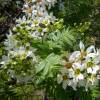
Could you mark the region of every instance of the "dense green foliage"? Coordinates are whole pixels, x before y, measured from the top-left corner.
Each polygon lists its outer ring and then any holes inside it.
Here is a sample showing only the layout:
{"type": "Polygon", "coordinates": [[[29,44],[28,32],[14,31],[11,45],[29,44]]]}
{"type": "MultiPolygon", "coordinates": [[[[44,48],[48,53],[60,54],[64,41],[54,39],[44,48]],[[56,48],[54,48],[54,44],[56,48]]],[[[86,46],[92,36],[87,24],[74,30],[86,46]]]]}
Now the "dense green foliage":
{"type": "MultiPolygon", "coordinates": [[[[58,0],[52,8],[52,6],[55,0],[51,2],[46,0],[43,6],[38,7],[38,3],[42,3],[42,0],[24,0],[25,2],[18,0],[0,0],[0,24],[5,26],[2,28],[6,28],[6,23],[9,27],[7,29],[8,34],[6,35],[5,39],[1,40],[0,47],[0,100],[58,100],[95,100],[96,96],[100,96],[100,81],[98,86],[93,83],[95,79],[100,78],[99,74],[100,73],[99,69],[96,69],[92,66],[100,67],[100,63],[97,61],[100,61],[100,16],[100,1],[98,0],[58,0]],[[68,67],[72,67],[75,70],[72,65],[78,61],[82,61],[80,66],[84,63],[88,66],[91,68],[89,74],[85,66],[86,72],[83,69],[82,73],[85,73],[88,78],[85,80],[89,80],[88,82],[86,81],[86,86],[88,83],[88,86],[92,84],[92,86],[87,89],[85,86],[81,87],[76,86],[77,89],[74,89],[72,84],[72,86],[68,85],[64,90],[62,84],[59,84],[57,78],[60,73],[61,68],[66,67],[69,63],[68,67]],[[70,56],[74,53],[71,52],[78,52],[80,51],[78,60],[74,59],[77,54],[73,56],[74,61],[69,61],[70,56]],[[52,10],[57,19],[52,14],[48,15],[52,10]],[[36,12],[36,9],[38,9],[42,12],[36,12]],[[85,47],[81,42],[79,41],[84,41],[85,47]],[[92,58],[95,55],[97,55],[97,58],[92,58]],[[87,50],[87,49],[91,45],[91,49],[87,50]],[[8,24],[5,22],[9,19],[8,24]],[[97,71],[92,72],[91,69],[97,71]],[[43,12],[44,14],[43,19],[42,16],[43,12]],[[29,9],[27,5],[27,4],[29,4],[29,9]],[[32,8],[34,12],[32,14],[32,8]],[[92,45],[95,45],[97,49],[92,45]],[[95,59],[97,60],[95,65],[95,59]],[[93,73],[93,79],[91,77],[93,73]],[[49,10],[49,5],[51,8],[49,10]],[[24,13],[22,13],[21,8],[24,13]],[[20,17],[18,20],[18,16],[20,17]],[[11,21],[14,19],[15,21],[11,21]],[[30,7],[33,6],[33,8],[30,7]],[[89,57],[86,56],[91,56],[89,57]]],[[[78,74],[82,72],[79,70],[73,74],[75,74],[73,79],[78,77],[78,74]]],[[[68,78],[62,76],[63,78],[62,83],[68,78]]],[[[2,34],[6,34],[4,30],[3,33],[1,28],[0,28],[2,34]]],[[[74,79],[74,83],[79,84],[74,79]]],[[[80,77],[77,81],[81,80],[80,77]]]]}

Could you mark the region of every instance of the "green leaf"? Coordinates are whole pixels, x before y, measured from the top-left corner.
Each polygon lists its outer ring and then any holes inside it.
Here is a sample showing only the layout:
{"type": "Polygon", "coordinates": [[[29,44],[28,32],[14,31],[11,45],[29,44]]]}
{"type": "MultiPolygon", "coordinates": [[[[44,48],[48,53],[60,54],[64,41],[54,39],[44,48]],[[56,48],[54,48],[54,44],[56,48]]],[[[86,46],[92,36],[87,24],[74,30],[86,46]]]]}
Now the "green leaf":
{"type": "Polygon", "coordinates": [[[42,70],[42,76],[44,77],[50,73],[50,75],[53,71],[52,70],[57,68],[58,66],[57,65],[59,64],[60,60],[60,56],[56,55],[53,53],[51,53],[48,57],[39,63],[36,67],[36,73],[40,73],[42,70]]]}
{"type": "Polygon", "coordinates": [[[72,47],[74,42],[76,41],[74,35],[73,36],[74,30],[72,29],[66,28],[68,29],[65,29],[61,32],[59,31],[51,33],[50,33],[48,37],[50,40],[46,41],[49,43],[49,47],[54,48],[60,48],[61,49],[62,48],[63,50],[63,47],[68,46],[72,47]]]}

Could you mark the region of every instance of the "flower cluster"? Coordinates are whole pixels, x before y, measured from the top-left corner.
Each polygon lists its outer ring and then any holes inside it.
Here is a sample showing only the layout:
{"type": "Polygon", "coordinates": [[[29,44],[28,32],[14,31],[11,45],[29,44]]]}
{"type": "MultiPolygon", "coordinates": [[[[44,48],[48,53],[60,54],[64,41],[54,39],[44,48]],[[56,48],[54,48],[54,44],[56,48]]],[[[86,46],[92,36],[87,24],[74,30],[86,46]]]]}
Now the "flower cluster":
{"type": "Polygon", "coordinates": [[[75,90],[80,87],[85,87],[86,90],[88,90],[88,88],[92,88],[91,87],[96,85],[98,82],[99,75],[98,75],[100,68],[100,50],[97,49],[97,51],[93,45],[89,47],[85,50],[85,47],[83,43],[81,41],[79,45],[80,47],[80,51],[76,51],[71,54],[69,58],[69,61],[64,63],[64,68],[63,66],[60,70],[60,74],[58,74],[57,80],[59,84],[62,83],[62,86],[65,90],[67,86],[69,86],[73,88],[75,90]]]}
{"type": "Polygon", "coordinates": [[[49,16],[48,11],[47,13],[47,8],[50,9],[52,5],[53,7],[54,5],[56,1],[57,0],[34,0],[30,1],[30,2],[26,0],[23,10],[23,12],[25,12],[28,16],[29,17],[35,18],[38,17],[44,17],[49,16]]]}
{"type": "Polygon", "coordinates": [[[29,43],[27,43],[24,45],[23,45],[14,37],[16,36],[11,34],[13,33],[11,31],[9,35],[7,35],[7,39],[4,41],[5,49],[5,50],[7,54],[3,55],[1,60],[0,62],[1,68],[5,69],[9,69],[10,66],[10,69],[16,70],[18,67],[19,66],[21,68],[22,66],[22,69],[20,69],[17,70],[23,71],[23,68],[25,68],[25,66],[28,67],[26,66],[28,62],[28,64],[30,64],[29,68],[33,68],[34,65],[37,61],[37,59],[34,53],[36,50],[35,48],[31,47],[29,43]],[[24,62],[25,60],[26,62],[25,64],[24,62]],[[20,65],[17,64],[21,63],[20,64],[20,65]],[[31,65],[32,63],[32,67],[31,65]]]}
{"type": "Polygon", "coordinates": [[[22,18],[20,16],[20,18],[16,20],[16,25],[17,26],[13,27],[13,31],[16,33],[14,35],[10,30],[9,35],[7,35],[7,39],[4,42],[5,49],[5,53],[0,60],[0,68],[2,68],[8,76],[9,69],[10,71],[11,69],[11,75],[12,77],[12,72],[16,73],[13,76],[18,75],[21,77],[24,75],[26,76],[30,75],[29,76],[34,73],[34,67],[37,62],[37,56],[34,54],[36,50],[37,49],[33,48],[31,41],[38,38],[38,39],[42,39],[41,38],[44,34],[48,32],[48,29],[49,25],[53,24],[56,19],[51,12],[50,15],[47,10],[50,9],[51,5],[52,7],[56,1],[57,0],[25,0],[25,3],[23,7],[23,12],[25,12],[25,13],[22,18]]]}
{"type": "Polygon", "coordinates": [[[33,0],[29,2],[28,0],[26,0],[26,1],[23,8],[23,12],[25,12],[25,16],[22,17],[24,18],[18,18],[20,19],[16,20],[16,28],[15,26],[13,30],[14,30],[15,32],[18,27],[23,28],[23,27],[31,32],[28,33],[32,35],[32,37],[36,38],[40,38],[41,37],[46,33],[48,32],[48,26],[55,22],[56,18],[52,15],[54,14],[52,13],[49,14],[47,10],[48,9],[57,1],[53,0],[33,0]]]}

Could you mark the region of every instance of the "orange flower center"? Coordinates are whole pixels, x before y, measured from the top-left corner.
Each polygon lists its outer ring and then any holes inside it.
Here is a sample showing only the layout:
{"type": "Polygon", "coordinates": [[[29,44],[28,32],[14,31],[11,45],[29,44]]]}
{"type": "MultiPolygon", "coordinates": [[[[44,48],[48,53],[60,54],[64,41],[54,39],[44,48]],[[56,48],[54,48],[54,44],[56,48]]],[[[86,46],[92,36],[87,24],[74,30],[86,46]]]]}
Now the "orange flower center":
{"type": "Polygon", "coordinates": [[[72,67],[72,63],[69,62],[65,64],[65,67],[69,69],[72,67]]]}

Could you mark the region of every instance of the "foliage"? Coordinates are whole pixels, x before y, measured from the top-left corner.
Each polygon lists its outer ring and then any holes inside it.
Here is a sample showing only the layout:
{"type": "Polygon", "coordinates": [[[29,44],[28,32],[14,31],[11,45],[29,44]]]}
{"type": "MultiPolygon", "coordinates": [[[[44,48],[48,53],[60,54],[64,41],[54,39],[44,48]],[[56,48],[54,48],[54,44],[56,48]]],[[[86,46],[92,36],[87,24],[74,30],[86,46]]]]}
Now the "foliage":
{"type": "Polygon", "coordinates": [[[64,20],[64,24],[67,26],[73,26],[75,22],[76,23],[78,24],[80,23],[84,23],[86,21],[91,22],[91,26],[89,30],[89,32],[86,32],[87,34],[90,33],[91,36],[91,34],[95,35],[100,36],[100,32],[99,28],[100,26],[99,22],[100,22],[99,16],[100,18],[100,13],[99,9],[100,1],[98,0],[84,0],[86,1],[82,0],[58,0],[58,1],[53,9],[55,16],[60,17],[58,18],[63,18],[64,20]]]}
{"type": "Polygon", "coordinates": [[[36,66],[36,73],[40,75],[39,76],[38,82],[40,80],[41,81],[51,77],[52,78],[55,76],[53,75],[57,73],[57,68],[58,70],[60,66],[59,61],[60,63],[60,56],[56,55],[52,53],[53,54],[47,55],[49,56],[38,64],[36,66]],[[52,63],[51,64],[51,62],[52,62],[52,63]]]}
{"type": "Polygon", "coordinates": [[[70,47],[72,47],[73,43],[75,43],[75,39],[73,34],[74,32],[74,31],[69,29],[69,28],[66,29],[62,30],[62,32],[57,31],[57,32],[50,33],[48,36],[48,39],[50,39],[50,41],[48,41],[49,43],[50,48],[59,48],[63,50],[64,49],[68,49],[67,45],[68,46],[71,46],[68,48],[71,49],[70,47]]]}
{"type": "Polygon", "coordinates": [[[0,35],[1,33],[0,38],[0,42],[2,42],[6,37],[5,33],[6,34],[7,34],[9,29],[9,28],[13,26],[15,22],[15,19],[17,16],[18,18],[22,10],[21,9],[22,6],[24,2],[22,1],[24,0],[0,0],[0,35]]]}
{"type": "Polygon", "coordinates": [[[3,6],[4,8],[4,6],[9,4],[12,0],[0,0],[0,6],[3,6]]]}
{"type": "MultiPolygon", "coordinates": [[[[84,0],[58,0],[60,1],[54,0],[25,0],[22,10],[22,16],[16,19],[15,25],[11,28],[6,36],[6,38],[0,45],[0,99],[9,100],[42,100],[46,99],[55,100],[95,100],[96,96],[99,96],[100,92],[99,86],[97,86],[98,81],[100,76],[99,77],[100,69],[100,49],[94,47],[95,42],[91,40],[90,36],[90,32],[94,32],[91,30],[94,20],[94,15],[93,11],[97,10],[93,7],[98,5],[98,0],[95,1],[91,0],[86,0],[84,3],[84,0]],[[56,9],[51,8],[55,4],[56,9]],[[50,12],[53,9],[54,15],[50,12]],[[54,16],[56,14],[57,18],[54,16]],[[91,15],[93,18],[90,18],[91,15]],[[85,46],[83,42],[86,44],[85,46]],[[79,49],[80,46],[80,51],[79,49]]],[[[2,22],[6,17],[1,15],[0,21],[2,22]]],[[[1,0],[0,2],[7,2],[1,0]]],[[[17,3],[19,6],[20,4],[18,1],[17,3]]],[[[3,9],[6,4],[4,3],[3,9]]],[[[11,0],[12,1],[8,3],[15,2],[11,0]]],[[[15,6],[12,7],[16,8],[15,6]]]]}

